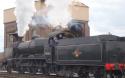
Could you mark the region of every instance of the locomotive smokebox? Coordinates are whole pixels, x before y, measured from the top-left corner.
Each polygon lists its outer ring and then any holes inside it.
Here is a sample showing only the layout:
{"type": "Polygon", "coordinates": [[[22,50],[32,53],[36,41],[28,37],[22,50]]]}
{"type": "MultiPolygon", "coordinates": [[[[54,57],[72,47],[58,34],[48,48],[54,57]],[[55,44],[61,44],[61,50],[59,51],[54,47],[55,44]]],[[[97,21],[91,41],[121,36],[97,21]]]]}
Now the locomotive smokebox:
{"type": "Polygon", "coordinates": [[[68,28],[72,31],[77,32],[82,31],[83,24],[82,26],[82,24],[84,23],[77,20],[73,20],[68,23],[68,28]]]}
{"type": "Polygon", "coordinates": [[[88,24],[88,22],[87,21],[72,19],[74,20],[71,20],[68,24],[68,29],[72,32],[78,36],[76,37],[83,37],[90,36],[89,33],[89,29],[90,31],[88,24]]]}
{"type": "Polygon", "coordinates": [[[83,21],[77,20],[71,20],[68,24],[68,26],[69,30],[75,33],[77,33],[77,34],[79,37],[84,35],[83,34],[83,32],[82,34],[84,24],[83,21]]]}

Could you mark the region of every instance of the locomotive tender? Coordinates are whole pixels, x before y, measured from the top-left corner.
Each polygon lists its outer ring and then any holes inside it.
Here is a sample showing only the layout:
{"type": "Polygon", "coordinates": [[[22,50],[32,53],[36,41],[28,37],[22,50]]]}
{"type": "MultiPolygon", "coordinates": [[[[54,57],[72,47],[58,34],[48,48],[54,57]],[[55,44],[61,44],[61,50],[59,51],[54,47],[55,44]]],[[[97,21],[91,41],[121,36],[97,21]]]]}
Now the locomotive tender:
{"type": "MultiPolygon", "coordinates": [[[[23,73],[28,72],[34,74],[38,73],[48,74],[53,73],[60,76],[71,77],[79,77],[83,78],[83,77],[87,78],[93,76],[96,78],[106,78],[108,73],[112,78],[114,77],[116,71],[118,71],[120,75],[121,74],[122,74],[124,70],[125,60],[125,37],[121,37],[109,34],[110,35],[102,35],[94,36],[82,37],[81,35],[81,28],[82,22],[74,21],[73,20],[74,24],[69,24],[69,30],[56,32],[52,33],[51,34],[48,39],[40,38],[35,38],[30,41],[25,42],[21,41],[21,38],[17,37],[17,41],[13,43],[13,49],[11,57],[7,60],[7,70],[10,74],[12,70],[17,71],[20,73],[23,73]],[[116,68],[117,64],[119,66],[116,68]]],[[[18,35],[14,34],[12,35],[17,36],[18,35]]]]}

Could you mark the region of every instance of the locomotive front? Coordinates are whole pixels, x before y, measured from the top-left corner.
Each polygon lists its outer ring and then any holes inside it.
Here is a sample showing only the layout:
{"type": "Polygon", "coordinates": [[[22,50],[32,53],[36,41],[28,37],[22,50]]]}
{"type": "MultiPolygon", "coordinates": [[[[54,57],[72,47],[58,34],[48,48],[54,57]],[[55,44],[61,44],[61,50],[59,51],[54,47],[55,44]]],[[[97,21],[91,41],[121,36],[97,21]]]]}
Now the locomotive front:
{"type": "Polygon", "coordinates": [[[22,38],[18,37],[17,34],[13,34],[13,37],[17,40],[15,41],[14,41],[13,45],[13,49],[11,57],[9,59],[11,60],[7,60],[7,70],[10,74],[14,69],[14,71],[18,71],[20,73],[30,72],[31,73],[35,73],[39,70],[40,72],[43,71],[39,69],[42,69],[42,65],[43,65],[45,61],[44,50],[44,46],[48,44],[48,39],[39,38],[35,38],[30,41],[22,41],[22,38]]]}

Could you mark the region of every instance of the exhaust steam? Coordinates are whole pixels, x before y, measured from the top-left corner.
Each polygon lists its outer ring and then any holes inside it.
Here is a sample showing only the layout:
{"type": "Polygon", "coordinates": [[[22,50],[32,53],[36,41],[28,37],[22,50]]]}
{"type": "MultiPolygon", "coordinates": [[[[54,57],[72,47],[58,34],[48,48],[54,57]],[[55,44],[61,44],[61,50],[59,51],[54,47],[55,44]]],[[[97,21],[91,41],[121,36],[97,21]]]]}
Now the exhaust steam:
{"type": "Polygon", "coordinates": [[[48,13],[48,15],[47,13],[49,23],[53,26],[57,26],[62,25],[63,26],[67,25],[67,23],[71,20],[71,16],[70,16],[68,8],[69,8],[69,4],[70,4],[72,0],[46,0],[46,4],[47,6],[51,6],[52,8],[48,13]]]}
{"type": "Polygon", "coordinates": [[[18,32],[18,36],[24,36],[26,32],[29,28],[29,26],[28,26],[32,19],[32,17],[35,11],[35,7],[34,4],[35,0],[16,0],[16,5],[15,12],[14,12],[16,17],[17,27],[18,32]]]}

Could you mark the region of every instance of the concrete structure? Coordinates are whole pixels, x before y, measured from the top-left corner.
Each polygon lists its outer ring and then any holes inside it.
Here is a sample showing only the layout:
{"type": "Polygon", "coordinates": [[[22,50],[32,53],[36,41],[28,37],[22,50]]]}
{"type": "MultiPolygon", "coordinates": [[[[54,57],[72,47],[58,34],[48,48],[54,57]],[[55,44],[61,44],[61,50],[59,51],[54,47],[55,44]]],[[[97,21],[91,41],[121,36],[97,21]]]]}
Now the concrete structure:
{"type": "MultiPolygon", "coordinates": [[[[13,33],[17,31],[16,22],[16,18],[13,11],[14,11],[14,8],[12,8],[4,10],[4,48],[6,48],[10,47],[10,45],[13,40],[11,36],[10,37],[9,33],[13,33]]],[[[71,6],[70,4],[69,6],[70,12],[73,18],[73,19],[82,20],[85,24],[83,28],[83,33],[85,33],[85,36],[89,36],[89,28],[88,24],[89,18],[89,7],[84,4],[77,2],[72,2],[71,6]]],[[[36,33],[40,35],[42,37],[47,37],[47,34],[52,31],[52,28],[50,27],[42,28],[44,27],[40,27],[36,28],[36,33]]],[[[41,1],[36,1],[35,5],[37,10],[38,11],[44,8],[45,6],[46,8],[45,2],[44,4],[45,0],[39,0],[41,1]]],[[[33,33],[33,29],[34,28],[30,27],[29,32],[28,30],[24,38],[25,41],[31,40],[31,38],[33,33]]]]}
{"type": "Polygon", "coordinates": [[[69,5],[69,9],[72,17],[74,19],[86,21],[89,21],[89,7],[82,3],[73,1],[71,5],[69,5]]]}

